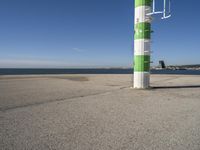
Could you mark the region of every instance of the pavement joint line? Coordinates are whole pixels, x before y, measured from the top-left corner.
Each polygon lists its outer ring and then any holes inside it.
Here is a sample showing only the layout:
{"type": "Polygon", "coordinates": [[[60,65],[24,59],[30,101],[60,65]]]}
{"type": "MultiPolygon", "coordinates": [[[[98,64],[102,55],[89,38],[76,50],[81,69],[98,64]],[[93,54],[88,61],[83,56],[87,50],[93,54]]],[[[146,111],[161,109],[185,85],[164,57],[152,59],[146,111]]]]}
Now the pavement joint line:
{"type": "Polygon", "coordinates": [[[30,104],[29,104],[18,106],[4,108],[0,108],[0,112],[4,112],[3,113],[14,110],[22,108],[31,107],[37,106],[50,103],[57,102],[65,101],[72,102],[73,99],[82,98],[93,96],[107,94],[105,93],[110,93],[121,90],[130,88],[127,86],[125,87],[121,87],[118,89],[105,91],[103,92],[95,93],[87,95],[75,96],[76,97],[66,98],[62,98],[58,99],[50,100],[43,102],[38,102],[30,104]]]}
{"type": "Polygon", "coordinates": [[[161,82],[170,81],[176,79],[182,78],[180,77],[171,77],[163,80],[155,81],[152,83],[157,83],[163,81],[161,82]]]}

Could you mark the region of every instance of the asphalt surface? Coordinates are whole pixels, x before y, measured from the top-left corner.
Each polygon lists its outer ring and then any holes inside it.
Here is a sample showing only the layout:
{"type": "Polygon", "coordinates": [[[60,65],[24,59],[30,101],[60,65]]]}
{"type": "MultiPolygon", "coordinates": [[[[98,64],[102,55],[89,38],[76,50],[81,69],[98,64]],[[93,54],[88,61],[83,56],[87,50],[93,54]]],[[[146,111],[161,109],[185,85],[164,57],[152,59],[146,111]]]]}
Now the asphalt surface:
{"type": "Polygon", "coordinates": [[[28,149],[41,150],[47,150],[51,149],[62,150],[200,150],[200,76],[153,75],[151,79],[151,84],[152,88],[149,90],[137,90],[131,89],[131,75],[49,75],[45,76],[0,76],[0,149],[5,150],[24,150],[28,149]]]}

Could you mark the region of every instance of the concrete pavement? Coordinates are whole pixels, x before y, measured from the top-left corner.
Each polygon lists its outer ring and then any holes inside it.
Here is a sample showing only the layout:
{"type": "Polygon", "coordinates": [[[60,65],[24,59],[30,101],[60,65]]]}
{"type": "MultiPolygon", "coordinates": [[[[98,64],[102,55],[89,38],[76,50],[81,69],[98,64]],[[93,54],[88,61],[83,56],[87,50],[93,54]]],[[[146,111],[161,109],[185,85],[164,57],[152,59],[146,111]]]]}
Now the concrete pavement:
{"type": "Polygon", "coordinates": [[[19,150],[27,149],[42,150],[50,149],[65,150],[170,150],[200,150],[200,76],[152,75],[151,84],[154,88],[147,90],[134,90],[130,88],[131,84],[131,75],[50,75],[46,76],[0,76],[0,149],[19,150]]]}

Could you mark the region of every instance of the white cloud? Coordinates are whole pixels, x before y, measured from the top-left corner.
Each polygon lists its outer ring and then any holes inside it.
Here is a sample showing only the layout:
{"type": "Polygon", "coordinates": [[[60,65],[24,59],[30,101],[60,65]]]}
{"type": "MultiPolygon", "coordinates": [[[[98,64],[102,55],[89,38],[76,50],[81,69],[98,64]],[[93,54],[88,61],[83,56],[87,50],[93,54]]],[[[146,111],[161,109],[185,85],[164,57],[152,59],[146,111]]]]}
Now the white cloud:
{"type": "Polygon", "coordinates": [[[74,51],[79,52],[84,52],[85,50],[78,48],[73,48],[74,51]]]}

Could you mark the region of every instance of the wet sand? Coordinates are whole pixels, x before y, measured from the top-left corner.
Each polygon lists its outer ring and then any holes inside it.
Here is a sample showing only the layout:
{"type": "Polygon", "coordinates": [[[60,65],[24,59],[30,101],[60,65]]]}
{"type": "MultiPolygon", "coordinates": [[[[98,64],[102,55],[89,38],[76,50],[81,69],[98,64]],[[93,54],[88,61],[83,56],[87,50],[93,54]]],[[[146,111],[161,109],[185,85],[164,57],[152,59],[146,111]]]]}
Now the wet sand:
{"type": "Polygon", "coordinates": [[[0,76],[0,148],[14,150],[31,149],[43,149],[88,150],[92,149],[99,150],[131,150],[135,149],[142,150],[167,150],[171,149],[180,150],[200,150],[200,76],[176,75],[152,75],[151,82],[152,89],[148,90],[137,90],[131,89],[131,75],[30,75],[28,76],[0,76]]]}

